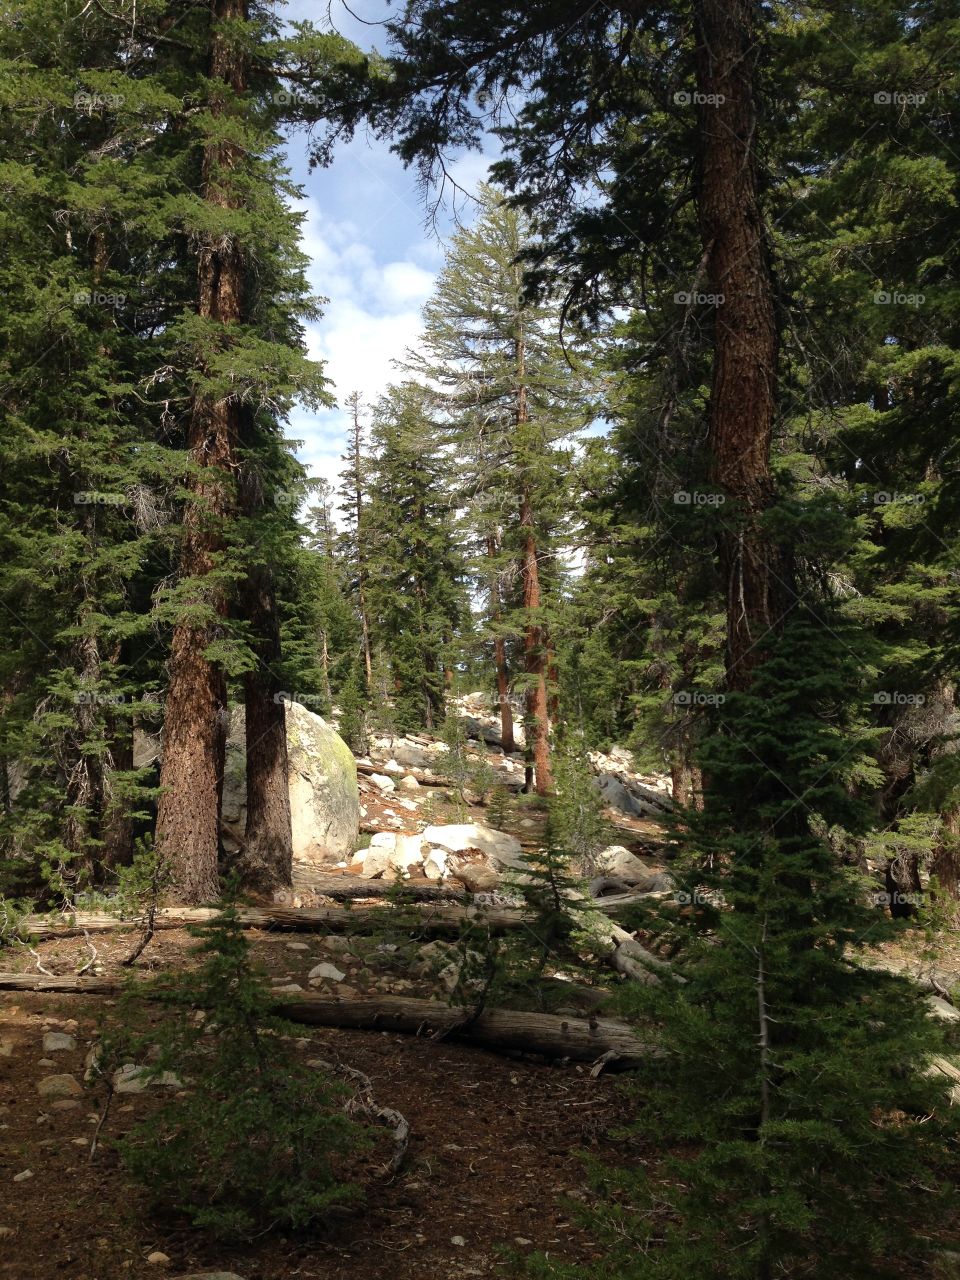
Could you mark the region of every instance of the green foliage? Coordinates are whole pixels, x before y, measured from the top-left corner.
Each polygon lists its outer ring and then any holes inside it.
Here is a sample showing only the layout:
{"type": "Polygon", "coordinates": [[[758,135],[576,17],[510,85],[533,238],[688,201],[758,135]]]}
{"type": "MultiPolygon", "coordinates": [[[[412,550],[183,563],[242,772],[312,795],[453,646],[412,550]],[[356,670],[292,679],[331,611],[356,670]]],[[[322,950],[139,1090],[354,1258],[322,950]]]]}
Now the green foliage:
{"type": "Polygon", "coordinates": [[[867,900],[856,872],[839,864],[827,834],[839,828],[861,831],[867,814],[846,785],[864,745],[844,709],[860,665],[839,619],[800,609],[745,693],[731,694],[700,752],[707,785],[703,812],[686,812],[678,874],[693,900],[676,980],[630,991],[632,1010],[667,1052],[631,1090],[640,1110],[628,1134],[670,1149],[654,1166],[632,1163],[598,1177],[609,1196],[594,1221],[611,1251],[602,1268],[630,1280],[659,1276],[676,1278],[705,1270],[717,1277],[801,1276],[876,1277],[899,1275],[904,1261],[921,1274],[933,1230],[953,1202],[949,1161],[956,1130],[944,1098],[949,1083],[925,1070],[946,1041],[908,981],[876,973],[857,962],[860,949],[881,939],[893,927],[867,900]]]}
{"type": "Polygon", "coordinates": [[[552,841],[580,868],[582,876],[589,876],[595,869],[593,861],[606,842],[606,825],[602,816],[603,800],[588,758],[585,738],[572,733],[561,742],[554,756],[555,782],[555,795],[550,798],[548,827],[552,841]]]}
{"type": "MultiPolygon", "coordinates": [[[[254,965],[234,906],[229,904],[215,920],[198,930],[197,967],[156,984],[154,993],[163,997],[163,1019],[158,1027],[145,1029],[137,1039],[106,1040],[108,1067],[140,1056],[149,1045],[158,1045],[145,1069],[148,1080],[180,1080],[181,1088],[118,1144],[124,1166],[142,1184],[154,1209],[186,1216],[193,1226],[222,1239],[248,1238],[275,1227],[299,1230],[321,1227],[332,1207],[356,1202],[359,1189],[342,1181],[337,1161],[363,1144],[364,1132],[340,1109],[341,1091],[322,1070],[311,1069],[289,1046],[286,1038],[303,1033],[276,1013],[276,1000],[263,973],[254,965]]],[[[126,999],[126,1016],[142,1022],[146,1014],[141,997],[132,992],[126,999]]]]}

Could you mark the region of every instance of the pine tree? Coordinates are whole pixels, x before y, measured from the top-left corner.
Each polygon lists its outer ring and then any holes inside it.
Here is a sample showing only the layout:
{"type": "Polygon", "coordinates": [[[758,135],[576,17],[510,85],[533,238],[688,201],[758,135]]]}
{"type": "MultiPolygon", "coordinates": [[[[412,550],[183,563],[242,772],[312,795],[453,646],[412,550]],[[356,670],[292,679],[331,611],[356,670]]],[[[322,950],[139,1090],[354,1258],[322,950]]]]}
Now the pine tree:
{"type": "Polygon", "coordinates": [[[406,383],[391,388],[376,406],[372,434],[373,458],[370,465],[371,498],[367,520],[368,542],[369,603],[379,641],[388,659],[395,725],[401,731],[424,728],[431,731],[443,720],[448,672],[452,664],[456,633],[466,606],[462,585],[463,571],[455,544],[449,500],[441,482],[441,461],[432,442],[437,433],[429,418],[428,399],[416,384],[406,383]]]}
{"type": "Polygon", "coordinates": [[[551,790],[549,732],[552,648],[546,625],[549,604],[543,590],[543,577],[554,553],[565,461],[561,443],[590,419],[587,381],[582,365],[570,369],[560,345],[558,306],[529,299],[522,256],[528,246],[530,226],[490,187],[481,190],[481,209],[475,226],[455,235],[433,297],[426,306],[423,354],[410,365],[438,389],[438,407],[446,420],[449,445],[463,462],[462,493],[467,508],[479,579],[487,593],[487,628],[492,645],[504,748],[513,741],[508,691],[513,683],[525,696],[527,741],[532,751],[538,792],[551,790]],[[506,642],[509,635],[520,636],[522,676],[511,683],[507,669],[506,642]],[[514,568],[521,593],[517,609],[507,612],[503,579],[514,568]]]}
{"type": "Polygon", "coordinates": [[[359,392],[353,392],[347,398],[347,405],[351,414],[347,450],[341,460],[344,464],[338,491],[347,528],[341,537],[341,554],[351,567],[350,589],[355,599],[360,625],[367,694],[371,694],[373,687],[373,665],[367,594],[367,540],[366,536],[367,468],[362,410],[362,398],[359,392]]]}

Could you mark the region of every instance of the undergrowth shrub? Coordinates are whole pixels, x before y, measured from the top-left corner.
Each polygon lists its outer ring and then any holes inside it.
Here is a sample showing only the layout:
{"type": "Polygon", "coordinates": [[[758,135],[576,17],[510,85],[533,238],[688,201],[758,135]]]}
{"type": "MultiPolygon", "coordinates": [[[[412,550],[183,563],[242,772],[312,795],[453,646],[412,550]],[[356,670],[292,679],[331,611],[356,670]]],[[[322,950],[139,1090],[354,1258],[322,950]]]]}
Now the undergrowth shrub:
{"type": "Polygon", "coordinates": [[[196,970],[177,974],[175,987],[165,978],[154,984],[153,996],[160,995],[165,1014],[159,1027],[146,1028],[144,1000],[131,992],[124,1001],[128,1024],[141,1029],[102,1039],[105,1069],[150,1055],[145,1078],[164,1084],[179,1081],[182,1087],[153,1113],[117,1144],[124,1166],[147,1191],[153,1210],[185,1215],[193,1225],[219,1238],[245,1238],[275,1227],[304,1229],[318,1226],[332,1208],[356,1202],[360,1189],[341,1178],[345,1157],[369,1143],[365,1129],[342,1112],[341,1099],[346,1090],[321,1071],[306,1066],[285,1039],[303,1032],[275,1013],[276,997],[252,958],[234,906],[229,904],[215,920],[195,930],[201,939],[194,952],[200,963],[196,970]]]}

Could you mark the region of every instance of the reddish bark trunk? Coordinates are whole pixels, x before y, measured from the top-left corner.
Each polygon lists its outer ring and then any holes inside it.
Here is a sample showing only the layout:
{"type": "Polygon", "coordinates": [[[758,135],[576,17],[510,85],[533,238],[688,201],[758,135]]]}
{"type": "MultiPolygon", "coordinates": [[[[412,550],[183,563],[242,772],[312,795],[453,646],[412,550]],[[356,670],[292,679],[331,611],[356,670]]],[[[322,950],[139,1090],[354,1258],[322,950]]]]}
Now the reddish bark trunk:
{"type": "Polygon", "coordinates": [[[501,727],[501,747],[506,754],[515,751],[513,715],[509,694],[509,680],[507,667],[505,642],[499,628],[502,618],[500,588],[496,570],[497,544],[496,537],[492,533],[487,536],[487,554],[490,561],[490,617],[494,632],[494,660],[501,727]]]}
{"type": "MultiPolygon", "coordinates": [[[[190,619],[175,625],[171,646],[157,825],[157,851],[169,870],[173,894],[184,903],[199,903],[219,897],[217,866],[225,736],[226,690],[222,673],[204,654],[219,627],[217,622],[200,625],[190,619]]],[[[193,405],[186,442],[192,460],[205,471],[190,481],[191,495],[186,507],[180,567],[181,577],[196,582],[195,596],[218,618],[226,618],[227,602],[223,586],[204,581],[213,570],[223,539],[218,525],[229,511],[228,478],[234,469],[240,410],[230,398],[212,402],[198,397],[193,405]]],[[[204,238],[198,257],[198,311],[201,317],[227,325],[242,321],[245,266],[240,248],[229,238],[210,235],[204,238]]],[[[247,0],[211,0],[212,33],[209,75],[239,94],[245,90],[246,61],[219,31],[219,23],[245,19],[247,0]]],[[[203,198],[216,208],[238,207],[241,193],[231,189],[230,176],[241,160],[240,148],[229,142],[212,142],[205,150],[202,169],[203,198]]],[[[214,94],[209,108],[215,117],[224,114],[224,99],[214,94]]]]}
{"type": "Polygon", "coordinates": [[[784,569],[760,526],[773,495],[769,458],[775,407],[778,341],[773,282],[760,203],[756,140],[758,123],[754,87],[757,36],[755,10],[750,0],[699,0],[695,8],[697,29],[696,71],[702,168],[698,196],[699,220],[711,293],[723,297],[716,309],[715,343],[709,419],[712,481],[727,498],[720,535],[720,558],[727,594],[727,674],[730,687],[745,688],[764,653],[765,643],[778,630],[787,601],[783,587],[784,569]]]}

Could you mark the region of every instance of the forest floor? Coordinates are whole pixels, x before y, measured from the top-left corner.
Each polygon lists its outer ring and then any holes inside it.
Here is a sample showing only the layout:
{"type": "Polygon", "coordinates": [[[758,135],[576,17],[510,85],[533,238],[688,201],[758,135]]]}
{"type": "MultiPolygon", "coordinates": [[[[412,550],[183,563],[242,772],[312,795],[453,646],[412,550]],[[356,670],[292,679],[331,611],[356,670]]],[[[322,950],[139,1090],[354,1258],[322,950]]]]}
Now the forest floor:
{"type": "MultiPolygon", "coordinates": [[[[604,1256],[575,1211],[590,1200],[582,1152],[609,1164],[656,1160],[658,1152],[613,1138],[618,1126],[643,1107],[642,1079],[633,1075],[631,1097],[624,1094],[623,1077],[592,1076],[588,1066],[548,1064],[528,1056],[505,1057],[465,1045],[385,1032],[303,1028],[294,1051],[355,1067],[369,1076],[378,1103],[398,1109],[412,1126],[409,1150],[399,1175],[368,1182],[363,1205],[311,1240],[275,1232],[250,1245],[223,1246],[175,1223],[161,1223],[147,1214],[142,1194],[125,1174],[111,1143],[158,1106],[158,1089],[114,1096],[94,1160],[90,1144],[100,1122],[107,1091],[102,1080],[56,1102],[41,1096],[37,1086],[44,1077],[67,1073],[82,1082],[87,1051],[122,1014],[117,999],[8,990],[0,996],[0,1280],[159,1280],[213,1271],[234,1272],[245,1280],[403,1280],[414,1275],[434,1280],[517,1275],[511,1256],[541,1251],[575,1262],[604,1256]],[[47,1032],[63,1032],[75,1042],[57,1050],[43,1048],[47,1032]]],[[[308,974],[320,962],[334,963],[345,975],[340,991],[447,999],[434,967],[377,950],[377,940],[249,929],[246,933],[255,956],[275,986],[319,987],[308,974]]],[[[119,980],[136,931],[47,940],[3,954],[3,969],[73,975],[96,956],[93,972],[119,980]]],[[[925,956],[919,936],[876,951],[873,959],[915,972],[932,967],[952,989],[960,985],[960,945],[925,956]]],[[[195,938],[181,928],[160,929],[136,965],[137,977],[185,970],[195,938]]],[[[363,784],[367,829],[416,829],[416,814],[363,784]]],[[[611,839],[650,860],[663,834],[654,821],[617,818],[610,828],[611,839]]],[[[526,797],[516,799],[504,827],[529,843],[542,833],[543,809],[526,797]]],[[[483,807],[467,807],[438,792],[430,798],[432,821],[489,821],[483,807]]],[[[606,970],[595,977],[601,991],[617,980],[606,970]]],[[[297,903],[312,906],[315,895],[302,893],[297,903]]]]}

